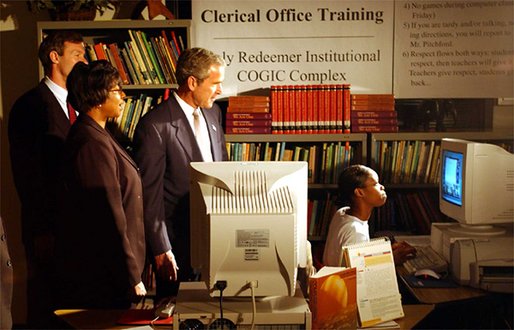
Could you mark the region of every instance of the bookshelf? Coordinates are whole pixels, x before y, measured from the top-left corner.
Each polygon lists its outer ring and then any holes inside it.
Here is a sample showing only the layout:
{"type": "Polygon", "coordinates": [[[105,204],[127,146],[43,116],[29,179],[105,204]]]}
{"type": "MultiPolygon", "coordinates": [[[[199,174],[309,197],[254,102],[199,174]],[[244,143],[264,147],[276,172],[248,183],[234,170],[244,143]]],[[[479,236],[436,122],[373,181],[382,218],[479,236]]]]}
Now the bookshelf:
{"type": "Polygon", "coordinates": [[[370,134],[369,165],[377,171],[388,194],[388,201],[383,207],[375,210],[370,221],[370,232],[391,231],[404,231],[414,234],[429,234],[431,222],[452,221],[439,211],[438,202],[439,195],[438,184],[440,167],[440,141],[444,138],[453,138],[498,144],[512,152],[514,141],[513,132],[488,132],[453,132],[385,133],[370,134]]]}
{"type": "MultiPolygon", "coordinates": [[[[86,46],[86,56],[92,51],[98,54],[95,50],[95,46],[104,44],[110,53],[105,55],[119,70],[120,62],[116,62],[116,57],[109,45],[116,45],[119,51],[118,57],[121,61],[127,78],[123,85],[124,90],[130,100],[117,124],[112,122],[110,126],[122,144],[129,145],[134,128],[142,113],[157,104],[163,97],[165,90],[175,88],[173,62],[178,56],[178,51],[190,45],[190,20],[158,20],[154,21],[136,20],[113,20],[109,21],[61,21],[37,22],[37,36],[39,41],[43,40],[44,35],[56,30],[76,31],[82,35],[86,46]],[[146,80],[141,68],[137,69],[141,61],[148,67],[146,80]],[[157,40],[164,40],[162,30],[168,41],[169,48],[163,43],[158,46],[157,40]],[[139,46],[146,45],[145,49],[139,48],[140,57],[133,56],[139,42],[139,46]],[[128,43],[135,48],[129,51],[128,43]],[[147,44],[140,42],[146,38],[147,44]],[[122,50],[127,53],[123,56],[122,50]],[[173,42],[173,34],[176,42],[173,42]]],[[[43,67],[39,64],[39,76],[41,80],[44,76],[43,67]]]]}

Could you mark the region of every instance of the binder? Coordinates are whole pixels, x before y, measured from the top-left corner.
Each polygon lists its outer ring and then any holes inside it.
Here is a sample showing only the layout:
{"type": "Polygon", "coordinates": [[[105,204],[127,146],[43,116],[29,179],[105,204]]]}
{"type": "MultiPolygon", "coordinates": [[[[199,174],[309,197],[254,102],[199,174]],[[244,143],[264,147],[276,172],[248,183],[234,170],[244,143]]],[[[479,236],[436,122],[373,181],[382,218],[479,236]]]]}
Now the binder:
{"type": "Polygon", "coordinates": [[[347,267],[355,267],[357,271],[357,300],[359,319],[360,327],[369,327],[384,322],[396,319],[404,316],[397,280],[390,239],[383,237],[369,241],[353,244],[343,247],[343,256],[347,267]]]}

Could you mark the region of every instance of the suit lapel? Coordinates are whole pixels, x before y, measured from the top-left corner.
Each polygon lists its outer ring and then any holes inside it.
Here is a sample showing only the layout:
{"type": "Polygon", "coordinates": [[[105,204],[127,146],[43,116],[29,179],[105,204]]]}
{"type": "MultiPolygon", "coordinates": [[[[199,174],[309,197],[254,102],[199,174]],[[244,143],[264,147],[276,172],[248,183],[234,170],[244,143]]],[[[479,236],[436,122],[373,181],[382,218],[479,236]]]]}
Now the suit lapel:
{"type": "Polygon", "coordinates": [[[219,127],[219,124],[213,116],[214,112],[209,110],[202,109],[201,110],[206,121],[207,128],[209,135],[211,143],[210,148],[211,146],[211,151],[214,161],[218,161],[222,158],[219,152],[218,148],[213,147],[219,145],[218,140],[219,130],[221,130],[221,127],[219,127]]]}
{"type": "Polygon", "coordinates": [[[185,115],[180,106],[176,100],[174,96],[169,98],[167,110],[170,116],[170,122],[171,126],[175,128],[176,138],[188,156],[191,161],[198,161],[202,160],[201,152],[197,144],[189,123],[185,115]]]}
{"type": "Polygon", "coordinates": [[[86,125],[90,126],[101,135],[110,140],[112,145],[117,151],[120,154],[137,170],[138,169],[137,165],[134,161],[126,151],[112,136],[106,129],[104,129],[100,126],[92,119],[88,116],[84,114],[80,116],[83,117],[82,120],[86,125]]]}
{"type": "Polygon", "coordinates": [[[70,127],[70,123],[56,97],[55,96],[44,82],[45,81],[41,81],[39,86],[40,86],[41,95],[45,98],[48,105],[48,116],[53,119],[48,121],[53,127],[49,127],[49,131],[59,136],[66,137],[68,133],[70,127]]]}

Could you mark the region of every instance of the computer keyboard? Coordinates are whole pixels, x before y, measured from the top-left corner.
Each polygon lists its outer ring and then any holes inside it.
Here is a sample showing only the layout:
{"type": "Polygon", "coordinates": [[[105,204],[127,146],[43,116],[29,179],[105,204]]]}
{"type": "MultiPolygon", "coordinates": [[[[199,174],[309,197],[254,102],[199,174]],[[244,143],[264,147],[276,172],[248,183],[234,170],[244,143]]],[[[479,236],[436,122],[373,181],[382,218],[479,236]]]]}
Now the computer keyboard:
{"type": "Polygon", "coordinates": [[[403,265],[408,272],[412,274],[421,269],[430,269],[438,273],[444,273],[448,271],[448,264],[445,259],[432,249],[428,244],[427,246],[416,246],[416,257],[412,259],[407,260],[403,265]]]}

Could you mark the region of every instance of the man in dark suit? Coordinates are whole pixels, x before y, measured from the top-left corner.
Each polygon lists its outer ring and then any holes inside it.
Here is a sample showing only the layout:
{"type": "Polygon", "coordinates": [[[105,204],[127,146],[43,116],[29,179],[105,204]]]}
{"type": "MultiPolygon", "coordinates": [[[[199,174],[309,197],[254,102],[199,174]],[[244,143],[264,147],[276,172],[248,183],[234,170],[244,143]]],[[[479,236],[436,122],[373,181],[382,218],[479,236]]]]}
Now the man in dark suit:
{"type": "Polygon", "coordinates": [[[66,102],[66,77],[73,67],[79,61],[86,62],[84,45],[81,35],[68,31],[60,31],[47,36],[40,45],[38,56],[44,68],[45,77],[37,86],[20,97],[15,103],[9,115],[8,130],[12,171],[15,184],[21,203],[22,239],[25,246],[28,270],[27,287],[27,316],[28,326],[38,328],[52,328],[52,298],[51,286],[53,267],[53,243],[54,239],[53,224],[57,208],[56,201],[55,187],[59,157],[66,136],[71,125],[69,115],[72,119],[77,115],[73,110],[69,112],[66,102]]]}
{"type": "Polygon", "coordinates": [[[220,161],[227,160],[227,155],[220,108],[214,104],[214,99],[222,93],[222,83],[224,79],[225,63],[221,57],[208,50],[200,48],[186,49],[181,55],[177,63],[176,76],[179,87],[167,100],[145,115],[137,125],[134,137],[134,156],[142,175],[144,197],[145,229],[147,240],[153,253],[156,270],[157,292],[159,298],[177,294],[178,285],[177,281],[187,281],[194,277],[190,262],[189,187],[189,164],[193,161],[220,161]]]}

